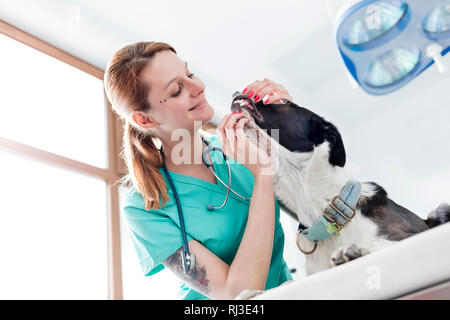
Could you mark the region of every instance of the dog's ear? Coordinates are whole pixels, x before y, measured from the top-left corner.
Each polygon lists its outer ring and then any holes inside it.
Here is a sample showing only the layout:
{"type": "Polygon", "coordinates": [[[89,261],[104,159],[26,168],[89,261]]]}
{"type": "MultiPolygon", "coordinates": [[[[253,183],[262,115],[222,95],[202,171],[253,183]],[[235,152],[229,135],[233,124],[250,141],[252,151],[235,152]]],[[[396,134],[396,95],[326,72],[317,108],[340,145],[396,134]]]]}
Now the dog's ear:
{"type": "Polygon", "coordinates": [[[341,135],[336,127],[331,123],[327,121],[323,118],[313,113],[309,119],[308,140],[312,142],[315,147],[327,141],[330,143],[330,154],[328,160],[332,165],[342,167],[345,165],[346,158],[344,144],[341,135]]]}
{"type": "Polygon", "coordinates": [[[329,141],[330,145],[329,162],[334,165],[341,166],[339,167],[344,167],[346,160],[346,154],[345,149],[342,138],[337,128],[332,124],[328,122],[325,122],[325,140],[329,141]]]}
{"type": "Polygon", "coordinates": [[[309,124],[308,139],[316,146],[324,142],[325,136],[325,120],[319,116],[312,114],[309,120],[309,124]]]}
{"type": "Polygon", "coordinates": [[[340,134],[336,127],[332,123],[328,122],[323,118],[317,115],[313,114],[309,121],[309,128],[308,139],[316,146],[322,144],[325,140],[328,141],[330,146],[329,159],[330,164],[335,165],[342,167],[346,164],[346,155],[344,145],[340,134]]]}

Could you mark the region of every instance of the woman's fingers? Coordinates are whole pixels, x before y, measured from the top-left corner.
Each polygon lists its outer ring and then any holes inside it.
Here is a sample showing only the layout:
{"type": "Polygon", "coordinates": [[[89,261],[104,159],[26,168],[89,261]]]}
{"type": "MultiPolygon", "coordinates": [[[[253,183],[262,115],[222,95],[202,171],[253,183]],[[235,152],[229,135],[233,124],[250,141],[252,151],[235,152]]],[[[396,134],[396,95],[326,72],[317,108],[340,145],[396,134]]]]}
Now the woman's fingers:
{"type": "Polygon", "coordinates": [[[236,113],[233,113],[226,115],[222,120],[217,129],[217,134],[221,143],[224,153],[230,156],[233,156],[233,149],[231,145],[230,147],[230,142],[232,143],[233,142],[230,136],[231,134],[229,131],[230,126],[229,123],[236,115],[236,113]]]}
{"type": "Polygon", "coordinates": [[[235,127],[236,130],[240,129],[244,129],[243,128],[245,125],[249,120],[248,118],[244,116],[239,119],[238,120],[235,127]]]}
{"type": "Polygon", "coordinates": [[[274,103],[275,104],[279,104],[283,102],[280,100],[286,99],[284,100],[292,101],[292,98],[288,93],[284,92],[273,92],[272,94],[268,95],[267,99],[264,100],[264,104],[270,104],[274,103]]]}
{"type": "Polygon", "coordinates": [[[247,122],[248,124],[249,119],[245,117],[241,117],[238,121],[235,127],[236,143],[237,156],[236,159],[239,163],[244,164],[247,162],[248,152],[248,147],[247,145],[248,141],[246,138],[243,127],[244,127],[247,122]]]}
{"type": "Polygon", "coordinates": [[[246,87],[245,92],[250,98],[254,99],[255,103],[262,99],[263,96],[260,91],[267,86],[268,86],[272,83],[269,79],[265,79],[261,81],[258,81],[260,80],[255,81],[246,87]]]}
{"type": "Polygon", "coordinates": [[[259,95],[260,95],[262,100],[265,101],[268,99],[270,99],[271,96],[276,93],[282,91],[282,89],[277,85],[273,83],[271,83],[260,90],[259,95]]]}
{"type": "Polygon", "coordinates": [[[231,114],[224,117],[217,129],[217,134],[222,145],[222,150],[226,155],[247,167],[254,175],[258,175],[262,173],[262,170],[269,168],[270,170],[271,161],[266,151],[260,150],[258,145],[253,143],[247,138],[243,128],[249,120],[241,113],[237,114],[231,114]]]}
{"type": "Polygon", "coordinates": [[[235,159],[237,149],[236,140],[235,127],[238,121],[244,115],[241,113],[233,113],[224,117],[217,129],[217,134],[221,143],[222,148],[227,155],[235,159]]]}
{"type": "Polygon", "coordinates": [[[246,94],[250,97],[254,97],[256,89],[259,87],[262,81],[257,80],[246,86],[246,87],[242,92],[246,94]]]}
{"type": "Polygon", "coordinates": [[[263,100],[265,104],[274,102],[282,99],[286,99],[292,102],[292,98],[286,89],[280,84],[266,78],[261,81],[255,81],[249,85],[244,90],[246,94],[256,102],[263,100]]]}
{"type": "Polygon", "coordinates": [[[243,117],[243,113],[236,113],[231,116],[227,122],[225,126],[226,134],[229,144],[230,151],[234,154],[236,153],[236,139],[235,128],[237,121],[243,117]]]}
{"type": "Polygon", "coordinates": [[[216,133],[218,137],[221,144],[223,150],[226,150],[228,147],[228,141],[226,136],[224,126],[225,128],[225,126],[232,114],[228,114],[223,118],[217,128],[216,133]]]}

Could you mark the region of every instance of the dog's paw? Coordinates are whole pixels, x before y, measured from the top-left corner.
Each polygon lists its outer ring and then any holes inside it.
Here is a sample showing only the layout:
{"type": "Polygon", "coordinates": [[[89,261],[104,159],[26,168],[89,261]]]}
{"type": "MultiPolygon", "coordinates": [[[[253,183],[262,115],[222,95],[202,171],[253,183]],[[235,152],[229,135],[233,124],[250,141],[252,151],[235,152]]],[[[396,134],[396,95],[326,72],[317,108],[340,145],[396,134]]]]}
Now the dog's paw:
{"type": "Polygon", "coordinates": [[[330,262],[333,267],[350,261],[365,255],[369,253],[368,250],[359,247],[353,244],[352,244],[345,248],[338,248],[331,256],[330,262]]]}
{"type": "Polygon", "coordinates": [[[247,300],[257,296],[263,293],[265,291],[263,290],[253,290],[247,289],[243,291],[233,299],[238,300],[247,300]]]}

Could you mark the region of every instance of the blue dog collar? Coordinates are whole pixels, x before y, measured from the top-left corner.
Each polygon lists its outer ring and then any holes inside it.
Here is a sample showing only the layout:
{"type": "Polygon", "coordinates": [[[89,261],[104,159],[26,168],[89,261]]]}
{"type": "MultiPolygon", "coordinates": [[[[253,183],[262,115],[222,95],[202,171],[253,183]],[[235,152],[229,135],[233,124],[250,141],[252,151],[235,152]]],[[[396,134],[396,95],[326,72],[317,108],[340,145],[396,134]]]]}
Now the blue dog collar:
{"type": "Polygon", "coordinates": [[[311,227],[306,228],[301,224],[299,224],[299,229],[297,233],[297,245],[302,252],[306,254],[311,254],[315,251],[318,242],[328,238],[334,234],[339,235],[339,232],[343,227],[347,223],[352,219],[355,213],[355,208],[360,196],[361,184],[355,180],[349,180],[339,194],[333,198],[329,205],[324,211],[322,216],[311,227]],[[310,251],[306,251],[301,248],[299,244],[299,235],[303,236],[314,244],[314,248],[310,251]]]}

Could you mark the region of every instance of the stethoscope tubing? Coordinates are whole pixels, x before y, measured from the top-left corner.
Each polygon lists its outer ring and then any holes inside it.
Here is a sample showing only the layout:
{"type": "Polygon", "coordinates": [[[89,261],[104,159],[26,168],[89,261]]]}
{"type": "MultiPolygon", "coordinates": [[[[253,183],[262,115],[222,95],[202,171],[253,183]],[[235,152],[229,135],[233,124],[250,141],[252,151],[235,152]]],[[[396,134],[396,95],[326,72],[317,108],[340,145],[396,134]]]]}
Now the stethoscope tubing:
{"type": "Polygon", "coordinates": [[[252,199],[244,197],[231,188],[231,172],[230,165],[228,162],[228,157],[224,154],[222,149],[218,147],[212,146],[207,140],[202,137],[203,141],[207,147],[202,155],[202,160],[206,167],[208,167],[211,172],[215,177],[222,185],[226,187],[227,191],[225,198],[223,202],[220,206],[207,205],[207,209],[210,211],[215,209],[219,209],[223,208],[227,201],[229,196],[230,191],[242,199],[248,201],[252,199]],[[218,151],[222,153],[224,159],[227,166],[228,174],[228,184],[225,184],[223,180],[214,172],[212,163],[207,158],[207,154],[211,155],[211,151],[218,151]]]}
{"type": "MultiPolygon", "coordinates": [[[[227,191],[224,201],[220,206],[207,205],[207,209],[210,211],[223,208],[227,202],[230,191],[242,199],[247,200],[251,200],[251,198],[246,198],[234,191],[231,187],[231,170],[228,161],[228,157],[224,154],[222,149],[218,147],[211,147],[209,142],[202,137],[203,142],[205,143],[207,147],[202,156],[203,161],[219,182],[226,187],[227,191]],[[227,165],[228,173],[228,186],[216,174],[212,168],[212,162],[209,164],[205,156],[209,153],[215,150],[221,152],[227,165]]],[[[190,255],[188,244],[185,225],[184,217],[181,204],[177,190],[170,175],[165,162],[165,157],[162,145],[159,150],[162,156],[163,168],[173,192],[175,198],[180,224],[184,249],[181,255],[182,259],[184,273],[188,273],[190,269],[195,267],[196,260],[194,254],[190,255]]]]}
{"type": "Polygon", "coordinates": [[[229,181],[228,185],[224,183],[222,179],[216,175],[214,171],[210,168],[210,170],[219,182],[223,185],[233,193],[237,196],[244,200],[251,200],[251,198],[246,198],[239,194],[231,188],[231,171],[229,165],[228,166],[228,171],[229,181]]]}
{"type": "Polygon", "coordinates": [[[161,156],[162,154],[163,169],[165,173],[168,178],[169,183],[173,191],[177,207],[178,217],[179,215],[180,226],[182,237],[184,250],[181,254],[183,270],[186,275],[190,270],[190,269],[195,267],[195,255],[190,255],[189,248],[187,238],[183,212],[180,199],[177,190],[169,173],[165,161],[165,156],[161,145],[160,151],[161,156]]]}

